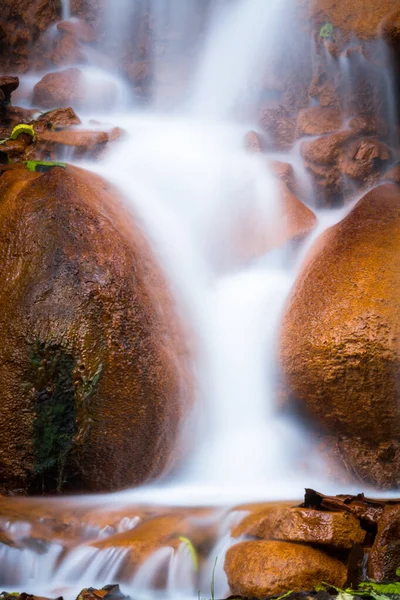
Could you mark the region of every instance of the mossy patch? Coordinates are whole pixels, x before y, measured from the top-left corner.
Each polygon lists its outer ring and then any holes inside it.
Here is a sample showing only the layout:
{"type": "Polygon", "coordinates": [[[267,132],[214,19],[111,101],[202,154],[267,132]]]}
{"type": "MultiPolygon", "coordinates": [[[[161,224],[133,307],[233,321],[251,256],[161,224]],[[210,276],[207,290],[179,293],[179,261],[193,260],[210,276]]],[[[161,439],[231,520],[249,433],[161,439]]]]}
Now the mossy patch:
{"type": "Polygon", "coordinates": [[[77,432],[76,421],[75,394],[73,379],[75,364],[73,356],[63,348],[55,344],[46,344],[38,342],[33,345],[30,358],[31,374],[31,380],[35,389],[35,415],[33,439],[34,463],[30,489],[32,493],[45,492],[59,492],[64,487],[69,475],[66,469],[67,457],[72,447],[74,438],[77,432]]]}
{"type": "Polygon", "coordinates": [[[15,126],[12,131],[9,139],[14,140],[18,138],[20,134],[25,134],[30,135],[34,140],[35,136],[35,132],[34,129],[32,125],[22,124],[18,124],[20,125],[15,126]]]}
{"type": "Polygon", "coordinates": [[[66,168],[66,163],[55,161],[37,161],[29,160],[24,163],[30,172],[45,172],[55,167],[66,168]]]}
{"type": "Polygon", "coordinates": [[[333,27],[332,23],[328,22],[321,26],[319,34],[321,38],[326,39],[328,39],[332,37],[333,31],[333,27]]]}

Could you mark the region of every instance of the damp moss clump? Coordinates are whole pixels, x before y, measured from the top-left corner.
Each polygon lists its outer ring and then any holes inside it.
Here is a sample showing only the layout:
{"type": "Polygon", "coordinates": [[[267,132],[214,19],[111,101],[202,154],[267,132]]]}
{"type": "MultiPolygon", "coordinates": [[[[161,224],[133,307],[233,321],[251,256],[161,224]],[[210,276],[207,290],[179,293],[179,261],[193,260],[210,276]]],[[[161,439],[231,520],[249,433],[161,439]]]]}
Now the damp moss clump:
{"type": "Polygon", "coordinates": [[[321,26],[319,34],[322,39],[328,39],[332,37],[333,31],[333,27],[332,23],[328,22],[321,26]]]}
{"type": "Polygon", "coordinates": [[[35,390],[35,414],[33,438],[34,463],[30,491],[34,493],[47,492],[60,492],[67,481],[66,463],[67,457],[72,447],[74,438],[77,432],[76,421],[75,394],[73,379],[75,364],[73,356],[59,345],[37,342],[32,347],[30,359],[31,380],[35,390]]]}
{"type": "Polygon", "coordinates": [[[66,168],[66,163],[55,161],[39,161],[29,160],[25,162],[25,164],[28,170],[32,172],[46,172],[52,168],[57,167],[66,168]]]}

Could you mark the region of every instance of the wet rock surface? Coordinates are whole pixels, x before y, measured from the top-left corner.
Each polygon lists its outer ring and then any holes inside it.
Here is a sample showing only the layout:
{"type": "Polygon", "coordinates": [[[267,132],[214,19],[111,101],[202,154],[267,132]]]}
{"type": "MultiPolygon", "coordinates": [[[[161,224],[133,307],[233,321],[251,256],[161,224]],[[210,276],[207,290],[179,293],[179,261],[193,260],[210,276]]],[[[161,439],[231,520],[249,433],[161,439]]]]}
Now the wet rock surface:
{"type": "Polygon", "coordinates": [[[3,172],[0,178],[1,210],[0,242],[3,274],[0,355],[0,377],[3,393],[3,406],[0,418],[3,433],[0,443],[1,492],[5,493],[50,492],[66,490],[111,490],[141,482],[160,474],[171,462],[180,426],[190,404],[190,392],[187,350],[166,283],[142,235],[114,190],[100,177],[72,167],[53,167],[42,173],[21,166],[3,172]]]}
{"type": "Polygon", "coordinates": [[[293,544],[284,542],[259,540],[255,541],[242,542],[230,548],[227,553],[224,566],[232,593],[249,598],[264,598],[269,596],[282,594],[290,590],[296,591],[313,589],[320,581],[328,581],[339,587],[343,587],[347,578],[347,571],[345,565],[338,560],[330,557],[319,550],[299,544],[293,544]]]}
{"type": "Polygon", "coordinates": [[[241,535],[245,534],[265,539],[270,539],[293,542],[312,543],[340,548],[350,549],[356,544],[362,544],[366,536],[366,532],[362,529],[358,520],[349,513],[319,511],[314,509],[289,507],[285,508],[266,507],[265,511],[258,512],[254,515],[250,515],[245,523],[243,522],[236,530],[235,535],[241,535]]]}
{"type": "MultiPolygon", "coordinates": [[[[219,508],[173,508],[169,507],[98,502],[94,505],[66,498],[57,504],[49,499],[0,498],[0,544],[17,549],[28,548],[44,557],[54,543],[61,544],[67,554],[75,547],[88,548],[92,556],[97,549],[97,562],[113,555],[116,564],[115,577],[121,583],[123,592],[142,565],[154,564],[155,556],[181,556],[184,548],[187,557],[186,570],[194,569],[198,576],[204,571],[209,576],[210,558],[214,564],[222,525],[232,535],[226,561],[226,569],[231,586],[230,592],[245,598],[266,598],[291,592],[292,600],[310,600],[316,596],[328,600],[328,592],[335,597],[339,593],[329,586],[336,585],[352,596],[350,584],[354,590],[365,584],[363,596],[368,599],[371,591],[379,593],[379,589],[372,589],[373,582],[397,581],[396,565],[400,559],[398,540],[399,500],[376,500],[360,495],[326,496],[309,488],[302,503],[282,502],[241,505],[228,510],[219,508]],[[371,582],[363,584],[367,571],[371,582]],[[300,587],[302,596],[293,595],[300,587]]],[[[167,563],[161,562],[157,574],[157,584],[162,590],[167,584],[168,574],[167,563]]],[[[84,593],[97,596],[103,592],[87,589],[84,593]]],[[[387,594],[383,587],[380,593],[387,594]]]]}
{"type": "Polygon", "coordinates": [[[334,439],[334,444],[341,460],[352,475],[381,487],[393,487],[399,484],[400,438],[397,387],[400,360],[398,343],[399,311],[398,274],[400,270],[398,243],[400,227],[400,187],[388,184],[378,187],[364,196],[345,219],[325,232],[311,251],[296,282],[283,319],[281,340],[281,365],[295,404],[334,439]]]}
{"type": "Polygon", "coordinates": [[[82,88],[83,87],[82,74],[80,70],[76,68],[71,68],[61,71],[47,74],[34,86],[32,102],[36,106],[46,109],[62,108],[81,103],[84,92],[82,88]]]}

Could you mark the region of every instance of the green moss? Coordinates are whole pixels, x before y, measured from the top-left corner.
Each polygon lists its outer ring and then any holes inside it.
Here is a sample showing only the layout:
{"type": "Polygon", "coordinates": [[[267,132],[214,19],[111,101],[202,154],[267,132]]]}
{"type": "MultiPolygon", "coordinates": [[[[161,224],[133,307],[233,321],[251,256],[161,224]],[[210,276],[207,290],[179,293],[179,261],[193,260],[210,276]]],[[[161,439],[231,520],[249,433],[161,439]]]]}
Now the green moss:
{"type": "Polygon", "coordinates": [[[34,172],[45,172],[52,168],[57,167],[66,168],[66,163],[53,161],[34,161],[26,161],[25,164],[29,171],[34,172]]]}
{"type": "Polygon", "coordinates": [[[61,490],[65,483],[68,476],[65,469],[67,457],[72,447],[73,441],[77,431],[76,425],[75,392],[73,378],[75,363],[72,355],[56,344],[46,345],[37,341],[33,346],[30,359],[31,371],[31,380],[35,389],[35,415],[33,439],[34,463],[30,492],[56,492],[61,490]]]}
{"type": "Polygon", "coordinates": [[[332,36],[333,32],[333,27],[332,23],[328,22],[321,26],[319,34],[321,38],[326,39],[330,38],[332,36]]]}
{"type": "Polygon", "coordinates": [[[21,124],[14,127],[11,134],[9,139],[13,140],[17,139],[19,135],[23,134],[27,134],[31,136],[33,138],[35,138],[35,132],[33,126],[25,124],[21,124]]]}

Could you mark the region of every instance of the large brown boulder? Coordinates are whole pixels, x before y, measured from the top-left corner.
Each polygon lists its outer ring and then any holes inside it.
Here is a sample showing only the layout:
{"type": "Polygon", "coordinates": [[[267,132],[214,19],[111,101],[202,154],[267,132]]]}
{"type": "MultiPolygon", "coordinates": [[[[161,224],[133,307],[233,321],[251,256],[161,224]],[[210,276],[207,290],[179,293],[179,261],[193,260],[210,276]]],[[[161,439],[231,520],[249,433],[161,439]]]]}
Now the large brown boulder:
{"type": "Polygon", "coordinates": [[[321,551],[305,545],[275,541],[258,540],[239,543],[231,547],[227,553],[224,566],[232,593],[247,598],[264,598],[274,595],[279,595],[289,590],[298,591],[313,590],[315,586],[323,581],[342,588],[347,578],[347,570],[344,564],[321,551]]]}
{"type": "Polygon", "coordinates": [[[72,105],[75,107],[82,104],[84,97],[84,88],[82,72],[76,68],[70,68],[62,71],[46,74],[35,86],[33,92],[33,105],[47,109],[68,107],[72,105]]]}
{"type": "Polygon", "coordinates": [[[350,473],[361,480],[383,488],[400,485],[400,415],[399,394],[400,370],[400,187],[389,183],[374,189],[363,197],[343,221],[327,230],[316,243],[296,281],[282,323],[280,358],[284,375],[294,402],[316,422],[318,432],[324,430],[350,473]]]}
{"type": "Polygon", "coordinates": [[[2,283],[0,294],[0,386],[2,393],[0,416],[0,493],[47,492],[70,490],[111,490],[136,484],[160,475],[172,462],[180,427],[190,405],[190,390],[187,351],[166,283],[142,233],[112,187],[100,177],[80,169],[56,167],[44,172],[30,172],[24,166],[3,172],[0,178],[0,275],[2,283]]]}

